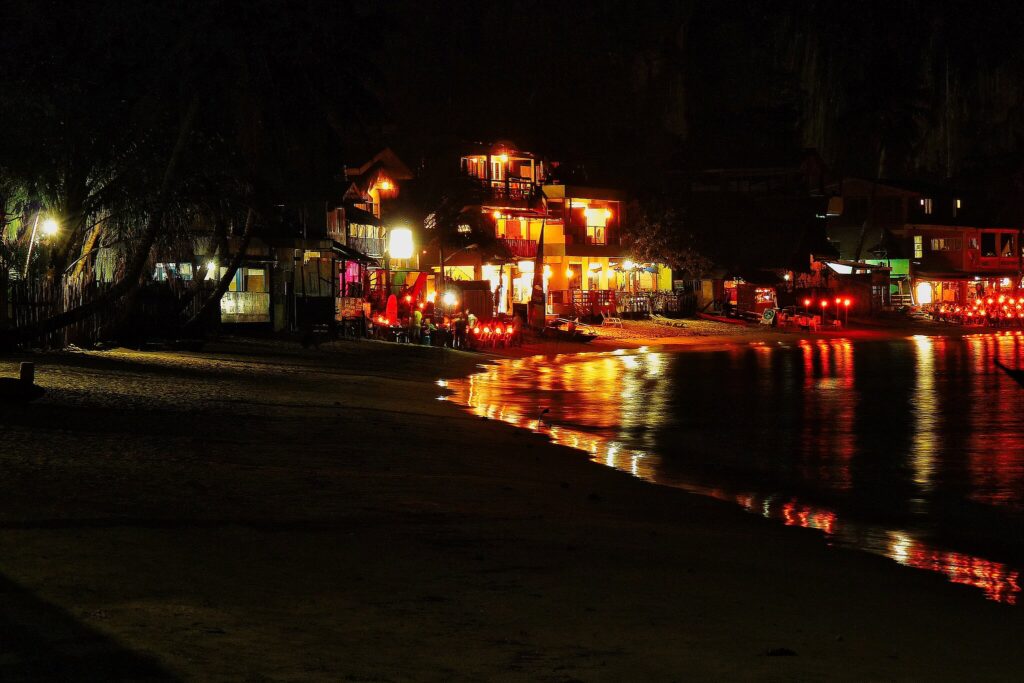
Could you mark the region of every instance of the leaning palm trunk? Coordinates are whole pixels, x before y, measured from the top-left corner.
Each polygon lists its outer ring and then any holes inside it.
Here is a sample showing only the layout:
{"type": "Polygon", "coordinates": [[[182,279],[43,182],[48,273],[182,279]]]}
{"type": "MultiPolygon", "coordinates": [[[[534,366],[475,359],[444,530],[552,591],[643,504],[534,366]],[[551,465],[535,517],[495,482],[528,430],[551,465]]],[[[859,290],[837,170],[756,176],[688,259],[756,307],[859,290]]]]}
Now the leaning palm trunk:
{"type": "Polygon", "coordinates": [[[249,207],[240,246],[228,266],[225,273],[219,280],[215,288],[204,301],[197,312],[183,325],[183,331],[187,333],[193,332],[198,326],[210,313],[214,307],[219,305],[221,299],[229,287],[231,282],[244,259],[253,235],[255,220],[255,210],[249,207]]]}
{"type": "Polygon", "coordinates": [[[155,204],[147,222],[146,229],[123,278],[103,294],[84,304],[45,319],[35,324],[13,330],[11,334],[15,339],[23,341],[46,335],[88,318],[111,306],[127,294],[140,286],[140,277],[162,228],[168,195],[183,151],[191,132],[199,104],[199,99],[197,94],[192,100],[180,125],[177,140],[168,161],[157,195],[155,204]]]}
{"type": "Polygon", "coordinates": [[[867,234],[874,229],[874,218],[878,187],[882,177],[885,158],[885,148],[884,145],[880,147],[878,164],[876,174],[871,186],[866,217],[862,225],[854,257],[854,261],[860,261],[867,234]]]}

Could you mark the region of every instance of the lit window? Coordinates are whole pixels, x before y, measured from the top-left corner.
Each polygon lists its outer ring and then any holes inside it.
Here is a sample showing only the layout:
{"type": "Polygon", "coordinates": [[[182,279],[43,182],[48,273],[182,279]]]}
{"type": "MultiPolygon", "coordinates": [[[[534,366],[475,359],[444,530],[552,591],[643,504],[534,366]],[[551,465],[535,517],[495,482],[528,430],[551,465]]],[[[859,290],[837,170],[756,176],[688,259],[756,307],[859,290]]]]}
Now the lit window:
{"type": "Polygon", "coordinates": [[[923,237],[919,235],[914,236],[914,258],[923,258],[923,237]]]}
{"type": "Polygon", "coordinates": [[[958,238],[933,238],[931,241],[931,247],[932,251],[960,251],[962,247],[962,241],[958,238]]]}
{"type": "Polygon", "coordinates": [[[933,211],[933,203],[931,198],[922,198],[921,201],[921,205],[926,215],[931,215],[933,211]]]}
{"type": "Polygon", "coordinates": [[[613,213],[608,209],[589,206],[584,209],[584,216],[586,220],[587,228],[587,244],[598,244],[602,245],[607,243],[606,236],[606,226],[613,213]]]}

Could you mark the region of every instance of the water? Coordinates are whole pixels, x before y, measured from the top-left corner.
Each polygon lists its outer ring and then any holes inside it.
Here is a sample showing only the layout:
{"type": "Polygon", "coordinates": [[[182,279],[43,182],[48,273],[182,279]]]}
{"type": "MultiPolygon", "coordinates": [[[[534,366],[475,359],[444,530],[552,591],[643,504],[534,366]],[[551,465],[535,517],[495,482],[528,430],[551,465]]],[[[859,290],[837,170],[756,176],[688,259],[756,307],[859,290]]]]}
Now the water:
{"type": "Polygon", "coordinates": [[[1024,337],[1019,333],[950,339],[920,336],[898,341],[855,343],[840,339],[732,346],[714,350],[673,352],[651,349],[505,360],[472,377],[447,383],[452,399],[477,414],[550,433],[553,441],[586,451],[592,459],[644,479],[735,502],[748,511],[788,524],[821,530],[827,542],[880,554],[908,566],[938,572],[955,582],[974,586],[988,599],[1015,605],[1020,597],[1019,569],[1024,559],[1024,390],[992,363],[997,357],[1009,366],[1024,365],[1024,337]]]}

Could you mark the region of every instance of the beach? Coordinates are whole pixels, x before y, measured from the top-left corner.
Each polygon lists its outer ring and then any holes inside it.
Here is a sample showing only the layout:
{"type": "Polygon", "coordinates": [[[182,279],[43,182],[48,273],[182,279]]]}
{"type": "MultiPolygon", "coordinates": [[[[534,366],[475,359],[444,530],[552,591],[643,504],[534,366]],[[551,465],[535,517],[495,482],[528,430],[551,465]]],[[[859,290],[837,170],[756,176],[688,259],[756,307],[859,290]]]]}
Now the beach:
{"type": "MultiPolygon", "coordinates": [[[[776,525],[726,503],[651,484],[593,463],[581,452],[553,445],[544,436],[471,415],[440,397],[439,380],[466,375],[492,355],[362,341],[339,341],[309,350],[284,342],[233,339],[209,344],[201,352],[112,350],[0,357],[0,376],[15,376],[18,360],[34,360],[44,399],[0,413],[2,564],[0,667],[5,679],[304,680],[400,681],[405,680],[1015,680],[1024,658],[1016,644],[1022,610],[981,600],[975,591],[870,555],[826,546],[818,532],[776,525]]],[[[540,344],[498,353],[563,353],[649,344],[704,346],[775,341],[778,332],[693,323],[687,335],[656,336],[653,328],[629,325],[588,345],[540,344]]]]}

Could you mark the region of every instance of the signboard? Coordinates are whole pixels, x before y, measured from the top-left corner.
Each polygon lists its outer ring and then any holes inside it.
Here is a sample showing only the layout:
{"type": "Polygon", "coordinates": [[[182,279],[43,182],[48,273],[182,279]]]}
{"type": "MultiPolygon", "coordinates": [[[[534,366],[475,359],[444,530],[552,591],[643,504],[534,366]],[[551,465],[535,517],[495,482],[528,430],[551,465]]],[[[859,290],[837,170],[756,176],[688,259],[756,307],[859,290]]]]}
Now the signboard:
{"type": "Polygon", "coordinates": [[[336,320],[342,320],[362,317],[364,314],[364,300],[359,297],[338,297],[336,300],[336,320]]]}

